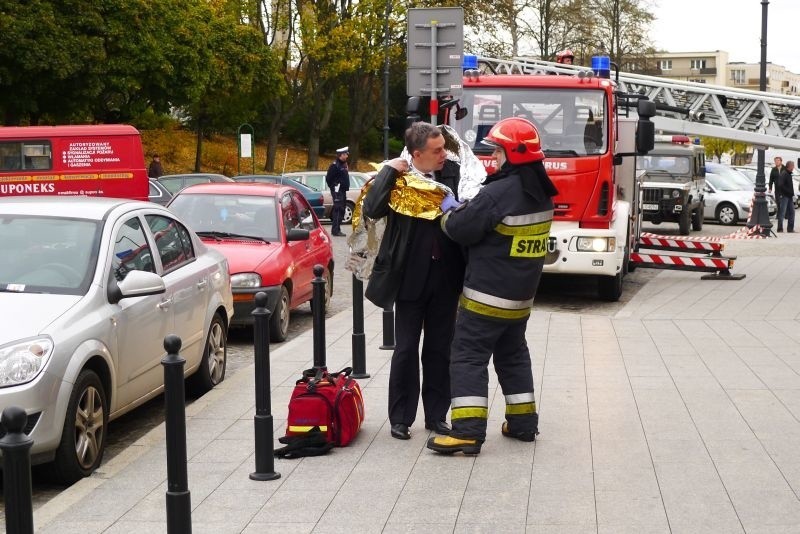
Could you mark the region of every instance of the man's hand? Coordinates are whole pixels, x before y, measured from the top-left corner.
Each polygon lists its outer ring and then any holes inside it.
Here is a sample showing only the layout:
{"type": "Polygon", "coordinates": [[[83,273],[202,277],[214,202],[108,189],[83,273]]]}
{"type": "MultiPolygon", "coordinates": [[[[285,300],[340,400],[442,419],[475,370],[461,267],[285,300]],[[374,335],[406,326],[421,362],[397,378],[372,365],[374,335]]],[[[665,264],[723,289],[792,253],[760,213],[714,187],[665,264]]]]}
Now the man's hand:
{"type": "Polygon", "coordinates": [[[386,162],[386,165],[390,166],[401,174],[406,173],[409,169],[409,164],[405,159],[401,158],[396,158],[386,162]]]}
{"type": "Polygon", "coordinates": [[[442,212],[447,212],[460,206],[462,204],[455,199],[454,195],[448,194],[442,201],[440,205],[442,212]]]}

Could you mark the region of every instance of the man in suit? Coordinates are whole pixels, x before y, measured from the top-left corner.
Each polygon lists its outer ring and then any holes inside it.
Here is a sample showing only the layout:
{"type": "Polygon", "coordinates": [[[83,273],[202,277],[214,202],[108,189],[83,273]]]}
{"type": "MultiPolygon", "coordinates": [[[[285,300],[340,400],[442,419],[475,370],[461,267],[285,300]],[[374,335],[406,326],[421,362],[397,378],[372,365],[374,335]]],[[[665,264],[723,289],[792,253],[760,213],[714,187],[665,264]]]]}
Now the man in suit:
{"type": "Polygon", "coordinates": [[[409,428],[415,420],[420,392],[419,370],[420,358],[422,365],[422,383],[421,390],[426,428],[444,434],[450,431],[446,418],[450,403],[449,359],[459,295],[462,287],[465,263],[460,247],[444,235],[438,219],[432,221],[398,213],[389,206],[390,195],[399,175],[412,171],[444,184],[456,193],[460,176],[460,165],[446,159],[445,140],[440,129],[428,123],[416,122],[407,129],[405,139],[411,163],[401,157],[388,161],[377,175],[363,202],[363,214],[374,219],[387,217],[386,227],[365,294],[367,298],[380,307],[389,308],[395,304],[395,350],[392,357],[389,384],[389,416],[392,436],[398,439],[410,439],[409,428]],[[421,355],[418,347],[424,329],[421,355]]]}

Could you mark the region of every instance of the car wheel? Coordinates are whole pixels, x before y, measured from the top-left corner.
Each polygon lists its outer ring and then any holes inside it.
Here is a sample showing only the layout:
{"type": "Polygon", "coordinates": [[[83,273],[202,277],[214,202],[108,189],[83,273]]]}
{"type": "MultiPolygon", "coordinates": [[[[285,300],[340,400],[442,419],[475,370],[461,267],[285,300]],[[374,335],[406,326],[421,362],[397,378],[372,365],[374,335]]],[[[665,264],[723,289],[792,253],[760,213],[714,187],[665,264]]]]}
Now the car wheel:
{"type": "Polygon", "coordinates": [[[738,221],[738,217],[737,208],[731,203],[726,202],[719,205],[716,210],[716,218],[722,225],[735,225],[738,221]]]}
{"type": "Polygon", "coordinates": [[[341,222],[344,224],[348,224],[351,223],[355,205],[352,201],[347,201],[344,210],[342,220],[341,222]]]}
{"type": "Polygon", "coordinates": [[[287,287],[283,284],[280,291],[279,297],[274,310],[270,318],[270,340],[273,342],[284,342],[288,336],[288,332],[290,315],[290,294],[287,287]]]}
{"type": "Polygon", "coordinates": [[[66,484],[71,484],[91,474],[100,464],[105,449],[108,418],[108,402],[105,390],[97,374],[93,371],[88,369],[81,372],[75,383],[69,400],[60,442],[55,455],[54,466],[57,477],[66,484]]]}
{"type": "Polygon", "coordinates": [[[198,370],[193,377],[201,394],[209,391],[224,380],[226,370],[227,354],[227,335],[225,325],[220,316],[215,314],[210,324],[202,359],[198,370]]]}
{"type": "Polygon", "coordinates": [[[704,206],[702,203],[693,211],[692,220],[692,229],[695,231],[701,231],[703,227],[703,218],[704,206]]]}

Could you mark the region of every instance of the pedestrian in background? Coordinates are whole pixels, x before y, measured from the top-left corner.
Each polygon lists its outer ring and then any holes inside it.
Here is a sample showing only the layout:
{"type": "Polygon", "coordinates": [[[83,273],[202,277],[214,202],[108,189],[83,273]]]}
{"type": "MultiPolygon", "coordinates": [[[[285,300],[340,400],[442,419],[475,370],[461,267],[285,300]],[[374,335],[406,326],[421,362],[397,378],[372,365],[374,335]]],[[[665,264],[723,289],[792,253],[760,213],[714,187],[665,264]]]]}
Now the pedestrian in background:
{"type": "Polygon", "coordinates": [[[494,125],[482,142],[493,147],[498,170],[486,178],[483,187],[473,199],[460,206],[450,196],[442,202],[442,227],[447,235],[466,248],[467,266],[452,346],[450,372],[452,399],[450,435],[430,438],[426,447],[440,453],[478,454],[485,439],[489,408],[488,365],[491,358],[505,399],[505,420],[501,429],[503,436],[531,443],[539,432],[531,359],[525,336],[529,316],[544,264],[554,207],[552,197],[558,193],[545,171],[539,135],[533,123],[522,118],[513,117],[502,120],[494,125]]]}
{"type": "MultiPolygon", "coordinates": [[[[777,181],[780,174],[783,169],[782,158],[778,156],[774,158],[774,166],[770,172],[768,187],[769,192],[773,192],[773,188],[777,181]]],[[[778,200],[777,190],[775,194],[776,198],[776,203],[778,200]]]]}
{"type": "Polygon", "coordinates": [[[778,197],[777,232],[783,232],[783,220],[786,219],[787,225],[786,231],[793,234],[794,230],[795,214],[794,197],[795,193],[792,175],[794,168],[794,162],[789,160],[783,168],[776,183],[776,196],[778,197]]]}
{"type": "Polygon", "coordinates": [[[157,154],[153,154],[152,159],[148,169],[148,178],[158,178],[165,174],[160,159],[160,155],[156,153],[157,154]]]}
{"type": "Polygon", "coordinates": [[[411,170],[447,186],[457,192],[460,178],[460,165],[446,158],[445,139],[440,129],[426,122],[415,122],[405,132],[405,142],[412,164],[400,157],[386,162],[375,178],[363,201],[363,213],[372,219],[387,218],[385,230],[365,293],[371,302],[385,309],[395,305],[395,347],[390,366],[388,410],[391,436],[398,439],[410,439],[409,428],[415,420],[421,390],[426,428],[445,435],[450,429],[446,422],[450,401],[449,358],[459,294],[463,283],[464,261],[460,247],[444,235],[438,220],[429,220],[399,213],[390,207],[390,196],[399,176],[411,170]],[[422,386],[420,391],[420,358],[422,366],[422,386]],[[424,337],[420,356],[420,340],[424,329],[424,337]]]}
{"type": "Polygon", "coordinates": [[[350,187],[349,172],[347,161],[349,156],[349,147],[343,147],[336,150],[336,158],[329,168],[326,174],[326,183],[330,189],[332,197],[331,224],[331,234],[334,236],[345,236],[340,227],[344,214],[346,203],[346,194],[350,187]]]}

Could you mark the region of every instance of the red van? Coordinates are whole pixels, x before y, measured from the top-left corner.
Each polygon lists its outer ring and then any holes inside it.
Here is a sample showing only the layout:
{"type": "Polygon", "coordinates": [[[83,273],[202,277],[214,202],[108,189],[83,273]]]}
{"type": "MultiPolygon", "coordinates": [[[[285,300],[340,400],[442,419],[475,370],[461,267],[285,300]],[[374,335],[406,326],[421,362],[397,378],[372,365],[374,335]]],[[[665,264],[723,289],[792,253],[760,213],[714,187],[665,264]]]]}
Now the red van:
{"type": "Polygon", "coordinates": [[[0,196],[39,195],[75,195],[98,196],[148,200],[149,185],[139,131],[128,125],[80,125],[69,126],[0,127],[0,196]]]}

